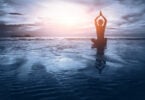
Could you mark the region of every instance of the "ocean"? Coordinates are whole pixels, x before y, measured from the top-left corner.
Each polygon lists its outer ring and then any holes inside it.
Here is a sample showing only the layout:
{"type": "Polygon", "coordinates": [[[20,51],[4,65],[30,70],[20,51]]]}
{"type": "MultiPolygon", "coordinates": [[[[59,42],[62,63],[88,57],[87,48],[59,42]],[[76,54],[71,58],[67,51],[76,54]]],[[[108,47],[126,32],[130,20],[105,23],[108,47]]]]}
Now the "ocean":
{"type": "Polygon", "coordinates": [[[125,38],[121,39],[109,38],[107,42],[107,46],[103,49],[103,53],[99,54],[97,49],[92,47],[92,43],[90,39],[86,38],[30,38],[1,38],[0,41],[0,100],[145,100],[145,39],[129,39],[125,38]]]}

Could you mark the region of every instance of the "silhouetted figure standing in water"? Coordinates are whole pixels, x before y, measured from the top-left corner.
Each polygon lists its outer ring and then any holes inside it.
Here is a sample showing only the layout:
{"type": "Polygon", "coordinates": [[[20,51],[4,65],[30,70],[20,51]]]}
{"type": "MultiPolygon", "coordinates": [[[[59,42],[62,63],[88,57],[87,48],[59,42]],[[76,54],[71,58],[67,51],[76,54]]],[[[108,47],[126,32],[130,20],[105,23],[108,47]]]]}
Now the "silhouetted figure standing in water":
{"type": "Polygon", "coordinates": [[[95,25],[96,29],[97,41],[96,39],[92,39],[93,44],[94,43],[93,47],[97,48],[99,46],[103,46],[101,45],[105,46],[106,44],[107,39],[103,37],[105,36],[104,35],[107,23],[107,20],[104,16],[100,10],[100,14],[95,18],[95,25]]]}
{"type": "Polygon", "coordinates": [[[100,15],[97,16],[95,20],[95,26],[96,26],[97,38],[99,42],[99,40],[104,40],[104,33],[105,33],[106,24],[107,24],[107,19],[103,16],[102,12],[100,11],[100,15]],[[103,17],[101,18],[101,17],[103,17]],[[104,18],[102,19],[102,18],[104,18]]]}
{"type": "Polygon", "coordinates": [[[96,48],[97,48],[96,66],[99,71],[100,74],[105,66],[106,62],[106,60],[104,55],[105,47],[106,49],[107,40],[108,39],[104,38],[105,29],[106,29],[107,20],[104,16],[100,10],[100,14],[95,18],[95,23],[96,31],[97,39],[93,39],[91,40],[93,43],[93,47],[96,48]]]}

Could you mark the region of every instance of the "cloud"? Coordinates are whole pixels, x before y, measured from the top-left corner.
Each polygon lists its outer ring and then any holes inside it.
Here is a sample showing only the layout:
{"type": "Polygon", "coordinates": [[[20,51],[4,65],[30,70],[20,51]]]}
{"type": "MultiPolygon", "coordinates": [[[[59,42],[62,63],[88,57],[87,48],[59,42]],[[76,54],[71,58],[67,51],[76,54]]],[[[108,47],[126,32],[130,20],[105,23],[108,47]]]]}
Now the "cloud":
{"type": "Polygon", "coordinates": [[[121,4],[125,4],[131,6],[143,4],[145,3],[145,0],[118,0],[121,4]]]}
{"type": "Polygon", "coordinates": [[[23,14],[15,12],[12,12],[7,14],[14,15],[23,15],[23,14]]]}
{"type": "Polygon", "coordinates": [[[90,12],[96,10],[97,9],[99,9],[97,10],[102,9],[110,5],[115,1],[113,0],[64,0],[67,1],[77,3],[85,5],[89,7],[90,8],[90,12]]]}
{"type": "Polygon", "coordinates": [[[123,19],[130,23],[133,23],[138,21],[142,19],[140,18],[145,14],[142,12],[145,12],[145,8],[143,11],[135,13],[132,13],[122,16],[123,19]]]}

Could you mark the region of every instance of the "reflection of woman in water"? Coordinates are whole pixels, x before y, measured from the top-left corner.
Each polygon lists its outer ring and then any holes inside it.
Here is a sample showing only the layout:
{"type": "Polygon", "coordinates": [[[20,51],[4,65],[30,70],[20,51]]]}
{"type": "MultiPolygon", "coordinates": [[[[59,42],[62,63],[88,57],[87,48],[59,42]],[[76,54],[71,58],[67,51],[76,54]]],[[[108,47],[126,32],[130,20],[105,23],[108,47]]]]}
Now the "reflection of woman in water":
{"type": "Polygon", "coordinates": [[[107,22],[107,20],[104,16],[100,10],[100,15],[98,15],[95,19],[95,23],[97,35],[98,40],[104,40],[104,34],[107,22]]]}

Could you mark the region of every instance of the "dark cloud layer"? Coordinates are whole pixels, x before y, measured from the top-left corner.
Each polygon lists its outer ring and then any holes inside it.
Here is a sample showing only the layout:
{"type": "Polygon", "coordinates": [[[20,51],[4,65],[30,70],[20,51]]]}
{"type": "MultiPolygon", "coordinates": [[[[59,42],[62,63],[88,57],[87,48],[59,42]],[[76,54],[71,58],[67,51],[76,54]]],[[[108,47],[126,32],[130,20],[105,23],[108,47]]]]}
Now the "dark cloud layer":
{"type": "Polygon", "coordinates": [[[140,19],[144,14],[143,12],[145,12],[145,10],[143,10],[143,11],[135,13],[131,13],[123,16],[121,17],[128,22],[133,23],[139,21],[140,19]]]}
{"type": "Polygon", "coordinates": [[[23,14],[15,12],[12,12],[8,14],[12,15],[23,15],[23,14]]]}

